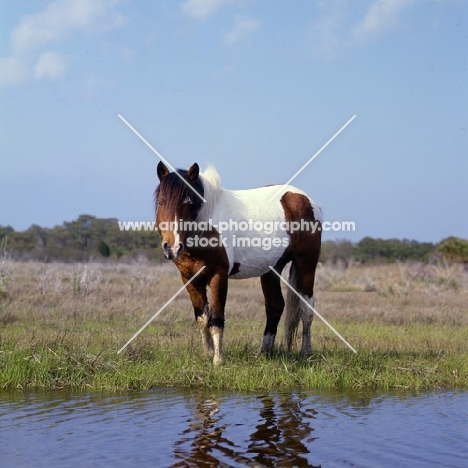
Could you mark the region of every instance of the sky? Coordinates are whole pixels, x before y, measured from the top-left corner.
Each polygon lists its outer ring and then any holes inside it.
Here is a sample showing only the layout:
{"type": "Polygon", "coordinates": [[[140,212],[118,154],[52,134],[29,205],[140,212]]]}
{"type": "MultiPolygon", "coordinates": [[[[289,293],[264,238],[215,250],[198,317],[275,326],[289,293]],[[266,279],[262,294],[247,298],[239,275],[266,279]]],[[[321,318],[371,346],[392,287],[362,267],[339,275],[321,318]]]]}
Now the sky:
{"type": "Polygon", "coordinates": [[[0,224],[22,231],[34,224],[49,228],[84,214],[127,221],[150,221],[154,220],[153,193],[158,183],[156,172],[158,157],[117,117],[120,113],[172,166],[186,169],[196,161],[202,169],[211,163],[217,168],[224,188],[243,189],[285,182],[304,164],[355,114],[355,118],[292,182],[322,206],[325,221],[354,221],[355,232],[326,232],[323,238],[358,241],[366,236],[437,242],[449,236],[468,237],[468,0],[330,0],[326,1],[232,0],[162,0],[158,1],[102,0],[21,0],[0,2],[0,224]]]}

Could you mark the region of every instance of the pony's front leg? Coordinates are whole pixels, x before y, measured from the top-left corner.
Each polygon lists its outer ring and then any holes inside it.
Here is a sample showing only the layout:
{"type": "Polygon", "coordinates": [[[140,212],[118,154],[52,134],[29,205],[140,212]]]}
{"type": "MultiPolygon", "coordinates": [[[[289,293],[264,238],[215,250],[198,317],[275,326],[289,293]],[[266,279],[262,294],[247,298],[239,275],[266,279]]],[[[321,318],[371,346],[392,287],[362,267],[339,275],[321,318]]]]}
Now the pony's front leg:
{"type": "Polygon", "coordinates": [[[211,291],[211,298],[210,311],[208,325],[210,334],[212,338],[214,351],[213,362],[214,365],[220,365],[224,363],[224,358],[222,348],[224,325],[224,314],[228,285],[228,279],[227,274],[221,273],[216,273],[212,278],[209,284],[211,291]]]}
{"type": "MultiPolygon", "coordinates": [[[[205,355],[211,357],[213,356],[213,340],[208,328],[209,318],[209,309],[206,291],[206,283],[194,285],[192,282],[186,286],[189,293],[194,310],[196,322],[201,334],[203,347],[205,355]]],[[[187,280],[183,278],[184,283],[187,283],[187,280]]]]}
{"type": "Polygon", "coordinates": [[[214,353],[213,344],[213,340],[208,328],[209,318],[209,307],[206,303],[202,314],[196,317],[197,325],[200,331],[202,338],[202,342],[205,356],[213,357],[214,353]]]}

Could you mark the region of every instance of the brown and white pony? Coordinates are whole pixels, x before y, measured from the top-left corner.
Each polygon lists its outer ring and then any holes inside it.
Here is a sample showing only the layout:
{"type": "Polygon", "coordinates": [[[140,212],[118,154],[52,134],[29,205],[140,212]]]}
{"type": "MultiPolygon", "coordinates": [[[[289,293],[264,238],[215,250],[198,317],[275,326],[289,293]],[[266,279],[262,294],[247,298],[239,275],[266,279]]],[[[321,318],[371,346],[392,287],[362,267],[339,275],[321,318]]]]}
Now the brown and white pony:
{"type": "MultiPolygon", "coordinates": [[[[270,266],[280,274],[287,263],[292,262],[289,275],[289,284],[313,306],[314,279],[321,246],[321,210],[303,191],[291,186],[270,186],[246,190],[228,190],[221,187],[218,173],[212,166],[200,174],[198,163],[193,164],[188,170],[177,170],[177,175],[160,162],[157,167],[157,173],[160,183],[155,192],[156,212],[156,222],[162,238],[162,246],[165,257],[175,263],[187,288],[194,308],[195,318],[201,333],[205,354],[211,356],[215,365],[223,363],[222,341],[225,317],[225,308],[229,278],[238,279],[260,276],[262,289],[265,299],[266,323],[260,352],[270,353],[273,349],[278,324],[285,305],[279,278],[270,266]],[[189,280],[203,267],[203,271],[188,285],[189,280]],[[211,292],[210,304],[207,297],[207,286],[211,292]]],[[[313,318],[313,311],[288,289],[286,304],[286,344],[291,346],[299,321],[302,320],[303,330],[301,353],[311,353],[311,339],[310,330],[313,318]]]]}

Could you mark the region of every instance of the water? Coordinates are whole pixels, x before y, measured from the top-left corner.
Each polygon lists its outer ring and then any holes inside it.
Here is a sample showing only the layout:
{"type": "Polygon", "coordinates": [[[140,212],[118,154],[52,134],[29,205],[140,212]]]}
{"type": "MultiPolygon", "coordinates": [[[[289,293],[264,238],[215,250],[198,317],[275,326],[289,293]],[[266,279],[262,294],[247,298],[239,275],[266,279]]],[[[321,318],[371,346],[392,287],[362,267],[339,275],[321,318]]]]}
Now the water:
{"type": "Polygon", "coordinates": [[[296,391],[287,393],[247,394],[162,389],[123,395],[74,395],[63,393],[34,394],[22,393],[0,394],[0,467],[183,467],[187,466],[314,467],[468,467],[468,392],[440,392],[417,395],[371,395],[365,392],[351,394],[296,391]]]}

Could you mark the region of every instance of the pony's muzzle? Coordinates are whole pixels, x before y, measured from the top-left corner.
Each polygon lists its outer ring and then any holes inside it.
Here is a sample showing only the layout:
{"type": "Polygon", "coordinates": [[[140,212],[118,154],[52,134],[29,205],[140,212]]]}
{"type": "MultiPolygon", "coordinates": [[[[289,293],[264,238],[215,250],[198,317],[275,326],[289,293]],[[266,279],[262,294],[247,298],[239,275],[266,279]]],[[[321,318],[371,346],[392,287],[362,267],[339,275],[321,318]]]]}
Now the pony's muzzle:
{"type": "Polygon", "coordinates": [[[169,246],[168,242],[163,242],[162,245],[163,250],[165,258],[169,260],[174,260],[178,258],[180,256],[184,249],[184,245],[181,241],[177,245],[171,246],[169,246]]]}

